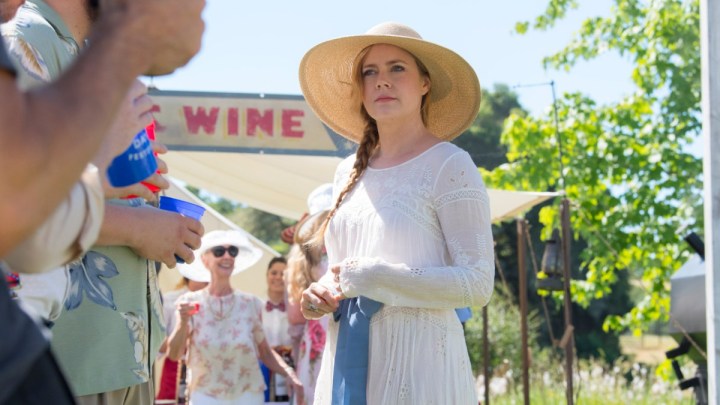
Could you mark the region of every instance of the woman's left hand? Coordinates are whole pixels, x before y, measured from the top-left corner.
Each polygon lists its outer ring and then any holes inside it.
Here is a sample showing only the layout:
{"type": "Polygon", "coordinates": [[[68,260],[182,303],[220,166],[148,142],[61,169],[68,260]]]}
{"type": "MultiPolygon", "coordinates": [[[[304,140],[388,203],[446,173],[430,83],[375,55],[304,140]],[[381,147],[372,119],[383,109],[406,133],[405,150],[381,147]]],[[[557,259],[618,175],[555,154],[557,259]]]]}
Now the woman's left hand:
{"type": "Polygon", "coordinates": [[[312,282],[308,288],[304,290],[301,296],[300,307],[303,316],[307,319],[318,319],[328,313],[334,312],[338,307],[338,303],[337,292],[334,292],[329,288],[319,282],[312,282]]]}
{"type": "Polygon", "coordinates": [[[297,375],[291,368],[286,369],[288,375],[286,380],[288,385],[288,390],[293,393],[293,397],[297,399],[296,402],[299,405],[305,405],[304,388],[297,375]]]}

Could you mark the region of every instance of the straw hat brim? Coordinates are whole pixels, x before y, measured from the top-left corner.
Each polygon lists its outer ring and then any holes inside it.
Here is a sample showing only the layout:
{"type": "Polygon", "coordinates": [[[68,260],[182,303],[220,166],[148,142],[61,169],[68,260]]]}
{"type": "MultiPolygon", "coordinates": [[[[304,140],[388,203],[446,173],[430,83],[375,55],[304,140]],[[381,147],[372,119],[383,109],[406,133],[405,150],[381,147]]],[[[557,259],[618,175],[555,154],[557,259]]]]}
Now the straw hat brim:
{"type": "Polygon", "coordinates": [[[388,44],[397,46],[411,53],[427,67],[430,75],[431,85],[429,111],[427,126],[431,133],[443,140],[452,140],[466,130],[477,116],[481,99],[480,85],[476,74],[468,62],[452,50],[424,40],[405,36],[387,35],[366,35],[337,38],[321,43],[307,51],[300,64],[299,78],[302,91],[308,104],[318,117],[335,132],[357,143],[361,140],[365,125],[360,113],[360,107],[352,96],[353,78],[353,65],[358,54],[364,49],[375,44],[388,44]]]}

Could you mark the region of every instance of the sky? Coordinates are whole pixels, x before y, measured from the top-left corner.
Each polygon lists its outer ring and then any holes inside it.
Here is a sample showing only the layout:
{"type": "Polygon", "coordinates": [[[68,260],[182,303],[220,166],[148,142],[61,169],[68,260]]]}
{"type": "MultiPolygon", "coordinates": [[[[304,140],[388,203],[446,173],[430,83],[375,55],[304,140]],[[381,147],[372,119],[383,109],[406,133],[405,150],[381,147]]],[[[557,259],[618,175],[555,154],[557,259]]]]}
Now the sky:
{"type": "MultiPolygon", "coordinates": [[[[611,0],[583,0],[579,9],[572,11],[564,21],[549,32],[532,31],[524,36],[512,32],[516,22],[530,20],[541,13],[546,4],[546,0],[511,0],[499,1],[477,0],[367,0],[357,3],[322,0],[291,1],[269,0],[248,1],[230,0],[209,0],[204,15],[206,26],[202,50],[189,64],[169,76],[144,79],[161,90],[205,91],[234,93],[301,94],[297,76],[299,62],[306,51],[320,42],[342,36],[361,34],[380,22],[397,21],[411,26],[427,40],[448,47],[463,56],[475,69],[483,87],[490,88],[498,82],[511,86],[555,82],[557,93],[580,91],[589,95],[600,103],[610,102],[632,92],[630,77],[631,65],[616,54],[608,54],[589,62],[583,62],[570,72],[546,71],[542,65],[542,58],[560,49],[569,42],[585,17],[610,14],[611,0]]],[[[552,105],[552,93],[549,84],[535,87],[514,88],[522,105],[533,114],[541,114],[552,105]]]]}

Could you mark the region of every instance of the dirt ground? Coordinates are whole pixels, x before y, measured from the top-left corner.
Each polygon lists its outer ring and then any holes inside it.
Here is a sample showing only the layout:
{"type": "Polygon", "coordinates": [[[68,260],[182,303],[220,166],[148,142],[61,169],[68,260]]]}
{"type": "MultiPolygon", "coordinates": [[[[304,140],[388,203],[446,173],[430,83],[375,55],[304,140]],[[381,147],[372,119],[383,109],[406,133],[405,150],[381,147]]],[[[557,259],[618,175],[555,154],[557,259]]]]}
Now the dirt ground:
{"type": "Polygon", "coordinates": [[[635,361],[646,364],[655,365],[659,363],[665,359],[665,352],[678,346],[678,344],[671,336],[655,335],[644,335],[640,337],[636,337],[631,335],[620,336],[620,344],[622,353],[633,357],[635,361]]]}

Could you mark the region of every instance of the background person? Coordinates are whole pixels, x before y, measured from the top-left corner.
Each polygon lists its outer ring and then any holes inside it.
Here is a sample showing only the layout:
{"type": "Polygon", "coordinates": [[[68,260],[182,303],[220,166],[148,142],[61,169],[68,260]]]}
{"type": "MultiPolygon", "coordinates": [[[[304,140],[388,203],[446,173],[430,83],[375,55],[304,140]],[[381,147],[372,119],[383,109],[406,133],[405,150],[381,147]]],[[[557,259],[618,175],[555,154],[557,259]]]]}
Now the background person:
{"type": "MultiPolygon", "coordinates": [[[[287,261],[283,256],[272,258],[268,264],[266,278],[268,289],[267,293],[268,297],[262,312],[262,322],[266,338],[271,348],[280,355],[289,366],[294,367],[294,363],[291,357],[292,353],[292,341],[289,331],[288,315],[287,311],[285,274],[287,266],[287,261]]],[[[283,376],[272,372],[265,365],[261,364],[264,379],[267,387],[264,394],[266,402],[288,402],[289,398],[286,380],[283,376]]]]}
{"type": "Polygon", "coordinates": [[[311,283],[318,281],[327,271],[327,256],[323,245],[311,244],[312,240],[325,221],[329,211],[328,209],[313,213],[299,222],[296,227],[294,235],[295,244],[291,250],[288,265],[288,291],[289,311],[288,316],[292,324],[303,326],[298,346],[296,361],[296,370],[304,387],[306,403],[313,403],[326,337],[328,317],[306,320],[303,315],[300,306],[302,292],[309,287],[311,283]]]}
{"type": "MultiPolygon", "coordinates": [[[[168,339],[166,338],[159,349],[159,353],[162,357],[162,367],[160,381],[156,398],[156,402],[164,400],[176,401],[181,393],[178,392],[180,379],[185,367],[184,358],[178,361],[167,358],[167,345],[168,339]]],[[[174,330],[176,318],[175,314],[178,298],[188,292],[197,291],[207,286],[208,282],[198,282],[184,276],[174,290],[163,294],[163,306],[164,318],[166,322],[166,330],[170,331],[174,330]]]]}
{"type": "Polygon", "coordinates": [[[492,292],[494,272],[490,209],[486,190],[476,166],[465,151],[448,142],[468,128],[477,115],[481,93],[476,74],[466,61],[451,50],[423,40],[417,32],[399,23],[382,23],[363,35],[335,39],[320,44],[308,51],[300,64],[300,82],[305,98],[317,115],[336,132],[360,144],[356,153],[339,164],[334,181],[336,201],[319,235],[324,238],[331,270],[302,294],[301,309],[307,318],[314,319],[333,312],[315,396],[315,404],[419,404],[478,404],[477,396],[464,336],[455,308],[487,304],[492,292]]]}
{"type": "Polygon", "coordinates": [[[191,404],[236,404],[240,405],[263,404],[265,386],[258,362],[259,359],[273,371],[284,376],[290,380],[297,395],[302,395],[302,386],[294,372],[269,345],[262,327],[262,309],[265,305],[259,298],[233,289],[230,283],[230,277],[254,264],[261,256],[262,252],[250,244],[248,238],[238,230],[208,232],[203,238],[202,247],[196,252],[200,259],[194,265],[182,265],[178,268],[185,277],[200,281],[209,280],[209,286],[199,291],[188,293],[179,298],[176,315],[177,323],[169,339],[168,357],[177,361],[187,349],[190,378],[189,392],[191,404]],[[199,304],[199,311],[195,312],[196,304],[199,304]]]}

